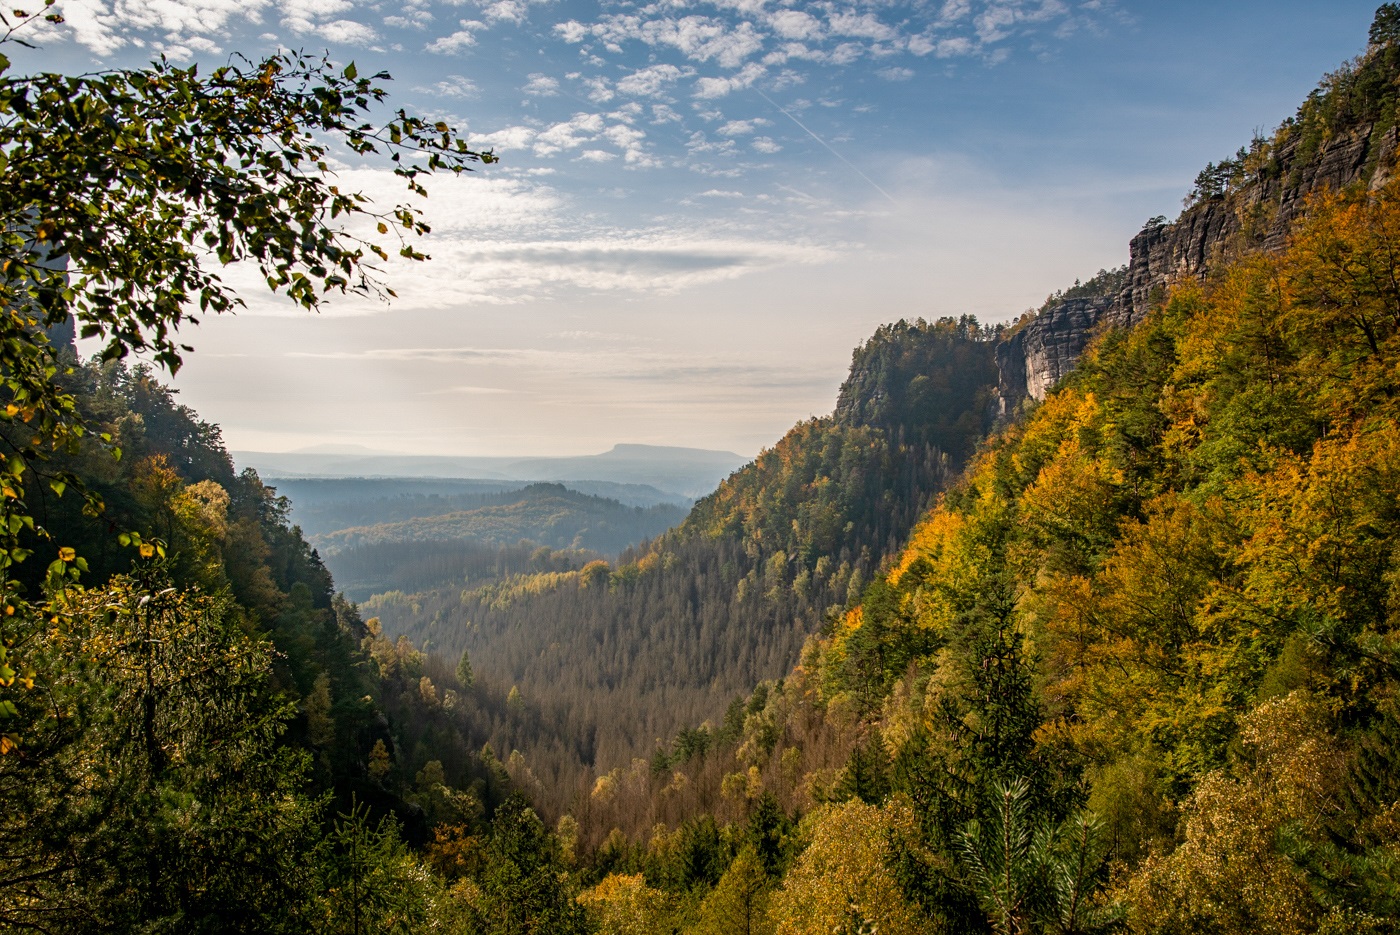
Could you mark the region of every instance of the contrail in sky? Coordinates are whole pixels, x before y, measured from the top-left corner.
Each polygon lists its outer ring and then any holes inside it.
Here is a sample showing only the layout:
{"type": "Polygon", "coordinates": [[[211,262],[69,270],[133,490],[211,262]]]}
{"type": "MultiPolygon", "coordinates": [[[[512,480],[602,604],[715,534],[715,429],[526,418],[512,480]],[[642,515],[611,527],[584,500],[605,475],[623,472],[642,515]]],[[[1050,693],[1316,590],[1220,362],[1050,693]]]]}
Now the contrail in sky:
{"type": "Polygon", "coordinates": [[[784,108],[778,105],[761,90],[754,88],[755,92],[771,105],[786,116],[801,129],[845,164],[854,172],[894,205],[899,206],[898,202],[887,192],[866,175],[840,152],[835,149],[784,108]]]}

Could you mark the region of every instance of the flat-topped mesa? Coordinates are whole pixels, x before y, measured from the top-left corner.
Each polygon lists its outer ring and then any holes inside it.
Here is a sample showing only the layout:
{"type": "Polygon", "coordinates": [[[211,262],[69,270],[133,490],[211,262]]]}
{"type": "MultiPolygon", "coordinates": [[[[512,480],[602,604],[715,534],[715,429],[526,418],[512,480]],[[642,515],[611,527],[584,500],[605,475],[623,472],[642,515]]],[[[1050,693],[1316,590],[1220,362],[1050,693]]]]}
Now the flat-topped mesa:
{"type": "Polygon", "coordinates": [[[1277,250],[1284,245],[1292,225],[1315,193],[1363,183],[1374,190],[1392,176],[1400,146],[1396,80],[1400,75],[1400,50],[1394,43],[1371,47],[1364,56],[1326,78],[1294,117],[1279,128],[1270,140],[1256,139],[1250,148],[1202,172],[1186,208],[1174,223],[1154,218],[1131,240],[1126,275],[1100,295],[1086,296],[1078,289],[1061,301],[1048,303],[1032,321],[1010,333],[996,351],[1000,371],[999,408],[1004,414],[1028,397],[1039,401],[1074,366],[1081,352],[1101,327],[1126,327],[1142,320],[1173,283],[1191,279],[1204,280],[1219,263],[1247,250],[1277,250]]]}

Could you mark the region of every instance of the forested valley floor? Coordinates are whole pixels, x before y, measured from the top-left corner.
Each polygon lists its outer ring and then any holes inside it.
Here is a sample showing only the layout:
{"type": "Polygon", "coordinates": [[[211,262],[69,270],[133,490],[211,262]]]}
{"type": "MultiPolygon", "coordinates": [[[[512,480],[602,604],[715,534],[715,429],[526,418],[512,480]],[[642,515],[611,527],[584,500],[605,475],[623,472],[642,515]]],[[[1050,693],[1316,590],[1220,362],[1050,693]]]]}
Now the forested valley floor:
{"type": "MultiPolygon", "coordinates": [[[[1376,142],[1394,138],[1400,106],[1400,7],[1384,5],[1365,54],[1328,77],[1290,122],[1200,177],[1181,222],[1223,209],[1243,220],[1205,269],[1174,278],[1129,325],[1099,328],[1073,368],[1042,400],[1004,406],[996,350],[1009,333],[963,318],[888,324],[858,349],[832,415],[803,422],[696,505],[679,525],[609,560],[567,541],[512,543],[517,529],[563,508],[560,489],[536,490],[539,512],[473,493],[457,522],[510,530],[490,544],[403,546],[394,525],[423,517],[378,516],[342,543],[371,572],[408,583],[356,604],[344,597],[282,498],[252,471],[236,472],[219,434],[145,369],[48,346],[23,302],[5,304],[4,519],[0,615],[0,930],[49,932],[600,933],[1108,933],[1391,933],[1400,925],[1400,180],[1379,156],[1356,185],[1312,190],[1278,243],[1250,239],[1275,209],[1256,196],[1330,141],[1366,125],[1376,142]]],[[[644,508],[577,495],[570,515],[650,521],[644,508]]],[[[1111,271],[1091,287],[1122,289],[1126,271],[1111,271]]],[[[60,301],[36,286],[25,302],[60,301]]]]}

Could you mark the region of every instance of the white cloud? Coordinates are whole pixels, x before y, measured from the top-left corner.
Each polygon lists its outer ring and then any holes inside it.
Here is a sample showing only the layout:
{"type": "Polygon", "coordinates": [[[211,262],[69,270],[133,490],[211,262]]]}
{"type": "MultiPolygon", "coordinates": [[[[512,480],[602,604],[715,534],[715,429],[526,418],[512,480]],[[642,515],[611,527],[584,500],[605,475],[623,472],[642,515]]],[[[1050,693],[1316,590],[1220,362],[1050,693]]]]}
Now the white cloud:
{"type": "Polygon", "coordinates": [[[975,21],[976,31],[979,39],[987,43],[999,41],[1010,34],[1005,30],[1016,22],[1016,12],[1012,7],[1001,5],[994,5],[977,16],[975,21]]]}
{"type": "Polygon", "coordinates": [[[559,122],[540,132],[535,137],[533,147],[537,155],[545,156],[569,149],[575,149],[597,138],[604,128],[604,120],[600,114],[577,113],[569,121],[559,122]]]}
{"type": "Polygon", "coordinates": [[[210,40],[200,36],[188,36],[172,44],[160,43],[156,46],[162,53],[172,60],[177,61],[189,61],[198,52],[217,54],[222,51],[219,45],[210,40]]]}
{"type": "Polygon", "coordinates": [[[371,26],[350,20],[338,20],[319,25],[312,32],[329,42],[337,44],[358,45],[367,45],[375,41],[378,37],[377,33],[371,26]]]}
{"type": "Polygon", "coordinates": [[[756,132],[756,128],[771,125],[771,121],[761,118],[755,118],[748,120],[731,120],[716,130],[720,134],[726,136],[750,135],[756,132]]]}
{"type": "Polygon", "coordinates": [[[682,78],[694,73],[692,69],[683,69],[670,64],[657,64],[640,69],[620,79],[616,86],[619,92],[633,96],[656,96],[665,88],[682,78]]]}
{"type": "Polygon", "coordinates": [[[974,18],[975,27],[978,38],[985,43],[993,43],[1009,37],[1012,27],[1019,23],[1038,24],[1065,17],[1070,11],[1061,0],[1043,0],[1037,5],[1033,6],[996,0],[974,18]]]}
{"type": "Polygon", "coordinates": [[[355,5],[349,0],[285,0],[278,6],[282,15],[281,24],[299,35],[314,35],[331,43],[354,45],[365,45],[377,40],[377,33],[372,27],[350,19],[343,18],[341,14],[353,11],[355,5]]]}
{"type": "Polygon", "coordinates": [[[492,148],[499,153],[523,149],[530,146],[539,132],[533,128],[523,126],[514,126],[484,134],[471,134],[470,141],[472,146],[478,148],[492,148]]]}
{"type": "Polygon", "coordinates": [[[974,46],[971,40],[965,37],[956,37],[938,41],[936,48],[936,54],[938,58],[946,58],[967,55],[974,51],[974,46]]]}
{"type": "Polygon", "coordinates": [[[881,21],[871,13],[857,14],[853,12],[832,13],[828,21],[832,34],[886,41],[893,39],[898,36],[898,31],[881,21]]]}
{"type": "Polygon", "coordinates": [[[928,35],[916,35],[906,39],[905,44],[905,48],[912,54],[919,56],[924,56],[935,50],[937,46],[936,41],[928,35]]]}
{"type": "Polygon", "coordinates": [[[625,125],[615,125],[604,130],[601,136],[619,148],[624,150],[636,147],[646,135],[644,131],[625,125]]]}
{"type": "Polygon", "coordinates": [[[970,0],[946,0],[941,9],[938,18],[939,25],[949,25],[964,19],[970,14],[972,9],[970,0]]]}
{"type": "Polygon", "coordinates": [[[523,241],[462,239],[428,244],[435,260],[422,269],[424,280],[412,285],[405,283],[399,290],[405,306],[445,308],[472,302],[500,303],[540,297],[570,287],[591,291],[672,294],[706,283],[733,279],[753,272],[785,266],[822,263],[839,255],[834,249],[813,245],[744,240],[692,231],[640,232],[610,231],[568,239],[523,241]]]}
{"type": "Polygon", "coordinates": [[[434,90],[446,98],[475,98],[480,91],[475,82],[458,74],[450,74],[434,85],[434,90]]]}
{"type": "Polygon", "coordinates": [[[579,159],[582,160],[602,163],[614,160],[618,158],[617,154],[604,150],[585,150],[580,154],[579,159]]]}
{"type": "Polygon", "coordinates": [[[635,123],[637,118],[641,116],[644,110],[641,104],[635,101],[630,101],[621,105],[617,109],[606,114],[607,119],[629,124],[635,123]]]}
{"type": "MultiPolygon", "coordinates": [[[[719,67],[721,73],[703,69],[697,76],[693,94],[700,99],[715,99],[751,85],[765,73],[758,69],[803,63],[845,67],[867,58],[889,60],[902,55],[952,57],[981,54],[990,65],[1011,53],[994,47],[1016,32],[1040,28],[1055,36],[1069,28],[1092,27],[1104,4],[1094,0],[1072,4],[1067,0],[919,0],[824,0],[802,3],[795,0],[636,0],[615,5],[626,10],[603,15],[594,21],[571,19],[554,26],[555,35],[566,42],[586,44],[580,53],[597,68],[604,64],[591,51],[596,46],[617,53],[630,43],[645,45],[655,50],[672,49],[688,62],[719,67]],[[726,11],[727,16],[699,12],[705,8],[726,11]]],[[[659,95],[676,78],[673,71],[680,63],[653,60],[647,67],[619,81],[615,89],[638,96],[659,95]]],[[[909,80],[913,71],[897,61],[876,73],[890,81],[909,80]]],[[[801,83],[807,76],[787,67],[769,89],[801,83]]]]}
{"type": "Polygon", "coordinates": [[[748,57],[762,50],[763,35],[755,24],[746,20],[733,24],[722,19],[696,15],[674,18],[647,19],[636,15],[610,14],[591,26],[572,21],[556,25],[555,32],[567,42],[580,42],[590,36],[601,41],[612,50],[620,50],[623,43],[638,42],[654,47],[669,47],[677,50],[688,59],[697,62],[713,61],[725,68],[738,68],[748,57]]]}
{"type": "Polygon", "coordinates": [[[590,101],[597,103],[605,103],[612,100],[616,96],[607,79],[601,76],[593,76],[586,78],[580,79],[587,91],[587,96],[590,101]]]}
{"type": "Polygon", "coordinates": [[[572,20],[554,25],[554,32],[564,41],[570,43],[578,43],[587,38],[589,31],[587,27],[577,21],[572,20]]]}
{"type": "Polygon", "coordinates": [[[749,87],[766,73],[766,68],[751,62],[735,75],[723,78],[708,77],[699,79],[696,84],[694,93],[696,97],[708,100],[725,96],[734,91],[749,87]]]}
{"type": "Polygon", "coordinates": [[[440,54],[455,54],[477,43],[473,30],[478,28],[482,25],[473,21],[463,20],[458,24],[461,28],[457,31],[429,42],[425,47],[427,51],[440,54]]]}
{"type": "Polygon", "coordinates": [[[42,42],[54,38],[68,37],[99,56],[106,57],[129,45],[145,45],[143,34],[162,33],[168,50],[183,46],[189,50],[212,51],[199,43],[198,37],[220,36],[232,20],[260,23],[263,12],[273,6],[270,0],[184,0],[180,2],[165,0],[65,0],[56,9],[65,16],[65,24],[56,27],[45,24],[34,24],[38,28],[24,34],[30,41],[42,42]]]}
{"type": "Polygon", "coordinates": [[[865,53],[865,47],[859,43],[847,42],[839,45],[831,51],[827,60],[833,64],[840,65],[846,65],[859,59],[865,53]]]}
{"type": "Polygon", "coordinates": [[[558,80],[542,73],[533,73],[527,76],[527,83],[522,89],[527,95],[544,97],[557,95],[559,85],[558,80]]]}
{"type": "Polygon", "coordinates": [[[820,40],[824,34],[824,28],[820,20],[805,12],[789,9],[774,13],[769,17],[768,24],[779,37],[791,40],[820,40]]]}
{"type": "Polygon", "coordinates": [[[754,139],[751,143],[752,148],[760,153],[769,154],[773,154],[781,151],[782,146],[767,136],[762,136],[754,139]]]}
{"type": "MultiPolygon", "coordinates": [[[[417,245],[433,258],[423,265],[393,258],[385,271],[399,295],[393,307],[397,312],[538,300],[569,290],[671,295],[705,283],[729,280],[762,270],[827,262],[841,255],[840,249],[807,243],[737,236],[687,225],[668,225],[666,229],[636,230],[590,227],[571,203],[549,188],[528,181],[472,176],[429,179],[430,196],[422,205],[433,232],[417,245]]],[[[253,267],[230,268],[227,279],[248,298],[250,314],[301,315],[284,301],[266,294],[253,267]]],[[[401,182],[386,170],[357,170],[344,172],[337,181],[347,188],[364,192],[378,203],[392,203],[402,197],[401,182]]],[[[387,307],[370,299],[339,298],[325,309],[328,316],[379,314],[387,307]]],[[[599,149],[582,149],[580,160],[610,162],[617,156],[599,149]]],[[[714,190],[705,197],[736,198],[742,195],[714,190]]],[[[424,353],[452,353],[452,348],[434,348],[424,353]]]]}
{"type": "Polygon", "coordinates": [[[435,19],[430,12],[422,9],[405,9],[399,14],[386,16],[383,20],[384,25],[391,28],[406,28],[423,29],[435,19]]]}
{"type": "Polygon", "coordinates": [[[734,139],[728,139],[715,141],[708,138],[703,132],[695,131],[690,136],[685,144],[688,152],[692,154],[733,154],[736,150],[736,145],[734,139]]]}
{"type": "Polygon", "coordinates": [[[507,21],[519,24],[523,22],[527,16],[528,4],[519,0],[496,0],[496,2],[484,4],[482,8],[482,15],[487,22],[507,21]]]}

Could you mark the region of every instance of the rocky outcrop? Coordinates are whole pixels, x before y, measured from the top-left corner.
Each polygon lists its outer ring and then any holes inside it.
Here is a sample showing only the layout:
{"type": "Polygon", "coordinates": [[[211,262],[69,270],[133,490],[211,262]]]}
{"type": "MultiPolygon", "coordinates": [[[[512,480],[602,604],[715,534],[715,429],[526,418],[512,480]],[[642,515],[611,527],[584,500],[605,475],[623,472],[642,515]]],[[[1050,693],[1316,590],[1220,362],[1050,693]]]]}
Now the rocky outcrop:
{"type": "Polygon", "coordinates": [[[1187,208],[1174,223],[1149,225],[1132,238],[1126,281],[1117,294],[1071,299],[1049,306],[1025,326],[1012,333],[996,349],[1001,376],[999,408],[1005,413],[1026,397],[1039,400],[1074,366],[1081,352],[1101,327],[1127,327],[1143,319],[1172,283],[1193,278],[1202,280],[1222,261],[1249,249],[1279,250],[1313,192],[1366,182],[1373,188],[1386,181],[1396,160],[1400,128],[1365,124],[1334,136],[1302,153],[1301,133],[1281,134],[1268,167],[1232,193],[1208,199],[1187,208]]]}
{"type": "Polygon", "coordinates": [[[1027,396],[1039,400],[1072,369],[1095,331],[1096,326],[1114,305],[1114,297],[1103,296],[1095,298],[1074,298],[1051,306],[1033,321],[997,345],[996,356],[1000,377],[1000,397],[1008,403],[1027,396]]]}
{"type": "Polygon", "coordinates": [[[1260,176],[1227,197],[1214,198],[1186,209],[1175,223],[1149,226],[1131,240],[1128,282],[1105,317],[1109,324],[1122,326],[1139,322],[1158,298],[1160,291],[1173,282],[1192,277],[1202,280],[1216,263],[1246,249],[1279,250],[1284,244],[1291,226],[1305,207],[1309,196],[1321,190],[1336,190],[1365,180],[1374,188],[1386,180],[1395,159],[1400,132],[1395,127],[1380,133],[1369,123],[1325,141],[1312,153],[1300,154],[1297,134],[1281,140],[1274,161],[1276,168],[1260,176]]]}

